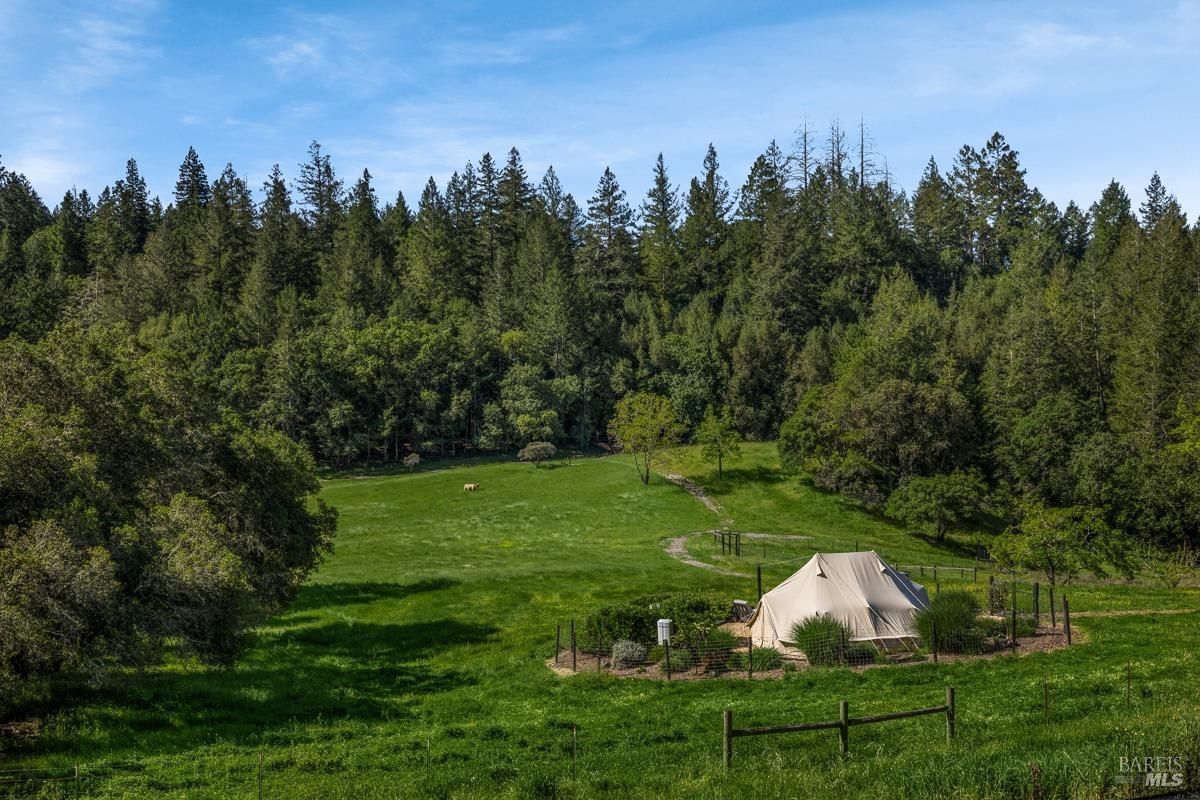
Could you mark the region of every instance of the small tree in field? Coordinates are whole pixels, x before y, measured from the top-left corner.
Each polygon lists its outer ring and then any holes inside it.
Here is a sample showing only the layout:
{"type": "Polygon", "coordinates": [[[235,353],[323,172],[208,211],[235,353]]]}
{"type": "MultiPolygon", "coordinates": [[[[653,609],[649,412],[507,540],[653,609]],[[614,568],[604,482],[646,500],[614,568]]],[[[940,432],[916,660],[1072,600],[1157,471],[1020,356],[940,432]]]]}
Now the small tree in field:
{"type": "Polygon", "coordinates": [[[402,463],[407,469],[411,474],[419,464],[421,460],[419,454],[415,453],[411,453],[405,457],[402,463]]]}
{"type": "Polygon", "coordinates": [[[908,525],[934,533],[938,542],[943,542],[947,531],[969,520],[977,513],[985,491],[979,476],[969,472],[956,471],[948,474],[911,478],[892,493],[887,502],[885,510],[887,515],[908,525]]]}
{"type": "Polygon", "coordinates": [[[1131,566],[1116,532],[1107,525],[1098,509],[1080,507],[1052,508],[1036,505],[1026,507],[1021,521],[993,539],[991,553],[1002,568],[1013,570],[1020,568],[1035,570],[1043,574],[1052,588],[1061,581],[1068,582],[1082,570],[1086,569],[1103,576],[1110,565],[1126,575],[1131,575],[1131,566]]]}
{"type": "Polygon", "coordinates": [[[1148,572],[1165,588],[1176,589],[1187,579],[1194,576],[1197,571],[1197,552],[1189,544],[1185,543],[1178,548],[1171,550],[1150,544],[1143,546],[1139,553],[1140,566],[1148,572]]]}
{"type": "Polygon", "coordinates": [[[739,461],[742,455],[740,446],[741,436],[734,426],[733,420],[727,408],[723,408],[719,413],[709,406],[697,433],[697,440],[702,446],[702,454],[707,459],[716,461],[718,468],[718,477],[723,479],[723,462],[727,460],[733,462],[739,461]]]}
{"type": "Polygon", "coordinates": [[[669,401],[665,398],[651,393],[638,392],[627,395],[617,403],[616,412],[609,426],[609,431],[622,450],[629,452],[633,457],[635,467],[643,484],[648,484],[653,465],[662,452],[678,443],[682,435],[682,428],[669,401]]]}
{"type": "Polygon", "coordinates": [[[540,468],[540,463],[555,456],[557,452],[556,448],[553,444],[543,441],[536,441],[530,443],[520,450],[518,454],[518,460],[525,462],[532,462],[536,468],[540,468]]]}

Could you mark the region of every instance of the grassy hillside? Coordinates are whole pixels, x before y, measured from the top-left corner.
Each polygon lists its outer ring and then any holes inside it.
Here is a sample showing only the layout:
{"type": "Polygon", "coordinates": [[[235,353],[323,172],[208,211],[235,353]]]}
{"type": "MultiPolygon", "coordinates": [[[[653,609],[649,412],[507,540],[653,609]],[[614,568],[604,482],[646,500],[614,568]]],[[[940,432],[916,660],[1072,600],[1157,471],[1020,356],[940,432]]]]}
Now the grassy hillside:
{"type": "MultiPolygon", "coordinates": [[[[643,488],[629,462],[614,457],[543,469],[512,463],[490,463],[383,476],[359,475],[328,480],[324,496],[342,512],[337,550],[287,613],[263,625],[246,655],[224,672],[180,665],[120,676],[111,685],[78,695],[70,708],[51,718],[43,736],[8,755],[6,767],[84,766],[86,788],[98,797],[226,798],[255,796],[258,758],[263,757],[263,796],[292,798],[491,797],[1027,797],[1031,763],[1039,763],[1042,785],[1064,796],[1092,796],[1114,780],[1120,755],[1200,755],[1200,702],[1193,691],[1200,668],[1200,613],[1081,618],[1076,623],[1089,641],[1070,650],[973,662],[852,671],[844,669],[800,671],[775,682],[722,679],[671,684],[585,675],[558,679],[542,665],[553,649],[554,627],[612,598],[687,586],[753,597],[753,555],[724,560],[738,578],[686,565],[663,552],[665,539],[713,527],[718,518],[683,490],[657,477],[643,488]],[[958,688],[960,738],[949,747],[936,717],[853,729],[850,759],[840,759],[833,732],[739,740],[733,770],[720,767],[720,710],[734,708],[739,724],[829,719],[845,697],[856,715],[938,703],[947,684],[958,688]],[[1042,680],[1050,685],[1050,719],[1043,723],[1042,680]],[[577,761],[572,761],[571,725],[578,728],[577,761]],[[1132,693],[1126,701],[1126,665],[1133,669],[1132,693]],[[483,484],[478,493],[461,490],[468,480],[483,484]]],[[[677,453],[672,467],[707,484],[739,530],[809,535],[809,544],[781,542],[778,547],[844,549],[854,541],[912,563],[972,563],[961,551],[941,549],[776,472],[773,447],[756,444],[723,482],[713,481],[693,450],[677,453]]],[[[1071,589],[1074,608],[1200,608],[1200,594],[1098,583],[1071,589]]],[[[699,536],[689,543],[694,555],[714,559],[699,536]]]]}

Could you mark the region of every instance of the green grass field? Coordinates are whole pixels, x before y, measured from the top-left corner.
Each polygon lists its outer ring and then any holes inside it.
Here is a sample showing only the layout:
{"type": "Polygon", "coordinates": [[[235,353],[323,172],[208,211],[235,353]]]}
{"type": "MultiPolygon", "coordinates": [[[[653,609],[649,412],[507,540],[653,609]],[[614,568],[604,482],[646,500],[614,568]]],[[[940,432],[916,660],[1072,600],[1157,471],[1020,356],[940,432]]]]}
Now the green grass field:
{"type": "MultiPolygon", "coordinates": [[[[733,678],[665,683],[584,674],[559,679],[542,664],[553,651],[555,627],[608,600],[674,588],[705,588],[754,599],[754,554],[724,558],[702,537],[688,541],[691,554],[741,573],[730,577],[686,565],[663,552],[665,539],[717,526],[718,518],[680,488],[657,477],[643,487],[627,461],[612,457],[541,469],[510,462],[464,463],[407,474],[362,474],[328,480],[324,497],[342,511],[336,551],[288,612],[264,625],[234,668],[216,671],[183,664],[116,676],[104,687],[77,694],[48,720],[42,736],[6,754],[4,767],[83,768],[85,792],[98,797],[255,798],[260,755],[265,798],[497,797],[766,798],[1028,797],[1034,762],[1047,796],[1094,797],[1115,784],[1120,756],[1182,755],[1191,759],[1189,780],[1200,782],[1200,613],[1079,618],[1075,625],[1088,641],[1065,651],[976,661],[869,669],[805,669],[770,682],[733,678]],[[856,715],[938,704],[948,684],[958,688],[959,738],[947,746],[940,717],[853,728],[850,758],[842,759],[834,731],[739,740],[732,771],[721,768],[720,711],[731,708],[739,725],[832,719],[843,697],[856,715]],[[1043,721],[1043,679],[1051,687],[1049,721],[1043,721]],[[478,493],[461,490],[468,480],[483,484],[478,493]],[[572,725],[577,727],[577,757],[572,759],[572,725]]],[[[676,453],[670,466],[706,485],[739,530],[812,536],[812,540],[767,542],[789,558],[820,549],[875,548],[897,562],[971,566],[971,537],[963,534],[942,549],[778,472],[774,445],[751,445],[746,458],[718,482],[693,449],[676,453]]],[[[1073,610],[1200,608],[1200,592],[1089,581],[1070,590],[1073,610]]],[[[45,787],[48,796],[73,790],[69,782],[45,787]]],[[[779,564],[768,573],[773,582],[792,570],[779,564]]]]}

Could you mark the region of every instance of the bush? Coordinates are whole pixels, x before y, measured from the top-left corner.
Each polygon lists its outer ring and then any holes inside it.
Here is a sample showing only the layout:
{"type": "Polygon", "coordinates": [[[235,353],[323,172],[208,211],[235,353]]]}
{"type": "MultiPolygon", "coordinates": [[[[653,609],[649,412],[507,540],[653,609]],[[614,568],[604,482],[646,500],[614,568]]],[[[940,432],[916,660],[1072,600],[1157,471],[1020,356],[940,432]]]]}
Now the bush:
{"type": "Polygon", "coordinates": [[[705,662],[710,668],[723,668],[727,663],[734,648],[740,643],[737,637],[726,629],[718,627],[709,631],[700,646],[705,662]]]}
{"type": "Polygon", "coordinates": [[[519,460],[525,462],[532,462],[537,469],[543,461],[554,457],[558,451],[552,443],[541,441],[531,442],[519,451],[518,456],[519,460]]]}
{"type": "Polygon", "coordinates": [[[980,644],[976,621],[979,609],[976,600],[970,593],[959,590],[950,590],[934,595],[928,608],[920,611],[916,617],[916,625],[922,640],[928,646],[942,652],[962,652],[974,649],[980,644]],[[973,636],[968,631],[976,631],[973,636]],[[936,641],[933,636],[936,630],[936,641]]]}
{"type": "Polygon", "coordinates": [[[661,618],[673,619],[676,630],[675,643],[679,645],[700,643],[717,626],[728,619],[731,606],[730,600],[724,597],[696,592],[677,592],[642,596],[628,601],[602,606],[585,618],[578,640],[581,647],[591,648],[621,639],[643,642],[657,641],[657,620],[661,618]]]}
{"type": "Polygon", "coordinates": [[[839,665],[847,663],[853,632],[847,625],[839,620],[822,616],[810,616],[794,624],[790,633],[793,641],[804,653],[811,665],[839,665]]]}
{"type": "Polygon", "coordinates": [[[653,641],[655,637],[656,616],[653,611],[635,601],[621,603],[615,603],[601,607],[585,618],[579,637],[579,643],[582,648],[603,647],[604,643],[618,640],[653,641]]]}
{"type": "Polygon", "coordinates": [[[613,643],[611,658],[613,668],[624,668],[637,665],[645,661],[647,653],[645,646],[634,641],[622,639],[613,643]]]}
{"type": "MultiPolygon", "coordinates": [[[[696,662],[694,655],[688,647],[676,647],[672,646],[670,654],[671,668],[673,672],[683,671],[691,668],[696,662]]],[[[648,650],[647,659],[648,663],[657,663],[664,672],[667,662],[665,648],[659,644],[648,650]]]]}
{"type": "MultiPolygon", "coordinates": [[[[766,647],[754,647],[749,657],[754,671],[765,671],[779,669],[783,663],[782,653],[774,648],[766,647]]],[[[731,670],[743,671],[747,669],[747,651],[734,653],[727,664],[731,670]]]]}

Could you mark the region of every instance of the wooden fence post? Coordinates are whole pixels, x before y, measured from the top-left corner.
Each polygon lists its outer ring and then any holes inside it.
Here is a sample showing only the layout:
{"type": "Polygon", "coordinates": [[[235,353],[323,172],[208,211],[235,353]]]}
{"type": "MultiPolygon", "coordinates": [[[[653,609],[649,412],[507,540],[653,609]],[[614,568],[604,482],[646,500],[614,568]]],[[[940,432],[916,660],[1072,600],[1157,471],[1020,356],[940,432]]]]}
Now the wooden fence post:
{"type": "Polygon", "coordinates": [[[951,743],[955,736],[956,713],[955,702],[955,688],[947,686],[946,689],[946,704],[947,708],[946,715],[946,728],[947,742],[951,743]]]}
{"type": "Polygon", "coordinates": [[[848,701],[844,699],[840,701],[840,725],[839,729],[840,751],[843,756],[848,754],[849,718],[848,701]]]}
{"type": "Polygon", "coordinates": [[[936,585],[938,581],[938,568],[936,564],[933,567],[933,578],[936,585]]]}
{"type": "Polygon", "coordinates": [[[733,711],[726,709],[723,713],[723,759],[725,768],[728,769],[731,765],[733,754],[733,742],[732,731],[733,711]]]}
{"type": "Polygon", "coordinates": [[[974,565],[973,570],[973,583],[977,583],[978,575],[978,567],[974,565]]]}
{"type": "Polygon", "coordinates": [[[1065,594],[1062,599],[1063,601],[1063,611],[1064,627],[1068,646],[1070,646],[1072,642],[1069,607],[1069,602],[1067,597],[1065,594]]]}
{"type": "Polygon", "coordinates": [[[570,624],[571,663],[573,672],[577,671],[577,652],[575,628],[575,622],[572,617],[570,624]]]}
{"type": "Polygon", "coordinates": [[[757,589],[758,599],[761,600],[763,592],[762,589],[762,564],[758,564],[756,569],[757,577],[757,589]]]}

